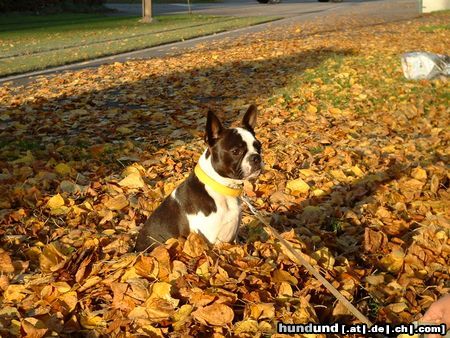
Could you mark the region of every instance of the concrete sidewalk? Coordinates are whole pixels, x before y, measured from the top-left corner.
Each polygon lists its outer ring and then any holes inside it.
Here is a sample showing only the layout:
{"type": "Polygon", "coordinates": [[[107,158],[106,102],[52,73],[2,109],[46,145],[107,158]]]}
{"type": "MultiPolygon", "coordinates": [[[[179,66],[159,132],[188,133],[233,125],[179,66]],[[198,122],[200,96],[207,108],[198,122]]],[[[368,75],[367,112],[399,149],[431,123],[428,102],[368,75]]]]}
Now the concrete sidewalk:
{"type": "MultiPolygon", "coordinates": [[[[53,76],[65,71],[71,71],[80,69],[97,67],[101,65],[117,62],[123,62],[134,59],[146,59],[156,57],[173,56],[196,48],[199,43],[210,44],[223,40],[244,36],[250,40],[253,33],[268,31],[279,27],[283,28],[295,24],[300,24],[321,19],[330,20],[330,27],[334,27],[332,22],[340,17],[349,17],[360,18],[371,17],[376,18],[383,22],[406,20],[416,17],[420,14],[416,0],[352,0],[342,3],[324,3],[328,6],[313,6],[313,1],[304,1],[287,0],[293,2],[284,4],[289,6],[283,9],[283,4],[271,5],[255,5],[269,8],[270,13],[264,13],[264,15],[279,15],[292,6],[298,6],[296,15],[292,13],[287,18],[269,23],[248,27],[184,41],[111,56],[35,72],[12,76],[0,79],[0,84],[11,81],[13,86],[25,85],[39,76],[53,76]]],[[[236,12],[244,2],[246,8],[255,6],[242,1],[225,4],[228,9],[209,8],[204,11],[218,11],[222,13],[236,12]]],[[[209,7],[222,4],[207,4],[209,7]]],[[[249,15],[248,9],[244,11],[249,15]]],[[[314,1],[314,5],[320,5],[314,1]]],[[[206,14],[215,14],[210,12],[206,14]]]]}

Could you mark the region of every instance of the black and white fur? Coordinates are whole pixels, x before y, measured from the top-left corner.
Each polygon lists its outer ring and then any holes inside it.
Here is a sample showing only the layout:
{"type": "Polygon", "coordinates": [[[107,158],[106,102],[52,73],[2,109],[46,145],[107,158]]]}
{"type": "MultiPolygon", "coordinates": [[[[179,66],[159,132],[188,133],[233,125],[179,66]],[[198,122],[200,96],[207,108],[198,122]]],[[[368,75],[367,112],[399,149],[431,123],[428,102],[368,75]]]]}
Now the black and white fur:
{"type": "MultiPolygon", "coordinates": [[[[139,233],[135,247],[135,251],[143,251],[155,243],[164,243],[168,238],[187,237],[190,232],[195,232],[201,234],[212,244],[219,242],[233,242],[236,238],[241,218],[241,202],[239,197],[232,197],[216,192],[208,186],[200,182],[193,171],[188,178],[168,196],[149,218],[139,233]]],[[[226,186],[234,188],[240,188],[245,180],[257,177],[262,170],[261,149],[260,143],[255,137],[254,128],[256,124],[257,108],[251,104],[242,121],[242,127],[225,129],[214,113],[209,112],[207,118],[205,141],[208,147],[201,156],[198,164],[209,177],[226,186]]]]}

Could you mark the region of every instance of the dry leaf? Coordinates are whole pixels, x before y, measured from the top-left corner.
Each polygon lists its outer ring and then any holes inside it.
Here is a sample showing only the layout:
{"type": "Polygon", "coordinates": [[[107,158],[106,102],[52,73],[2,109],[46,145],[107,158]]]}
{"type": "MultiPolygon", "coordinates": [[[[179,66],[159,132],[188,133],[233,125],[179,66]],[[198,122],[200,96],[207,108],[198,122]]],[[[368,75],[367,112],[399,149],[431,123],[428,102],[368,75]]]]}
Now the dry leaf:
{"type": "Polygon", "coordinates": [[[143,188],[145,185],[144,181],[141,176],[139,172],[133,172],[119,182],[119,185],[124,187],[137,189],[138,188],[143,188]]]}
{"type": "Polygon", "coordinates": [[[198,257],[203,254],[203,253],[208,247],[206,242],[202,236],[195,233],[191,233],[188,237],[184,244],[183,251],[185,253],[191,257],[198,257]]]}
{"type": "Polygon", "coordinates": [[[106,207],[111,210],[120,210],[128,206],[129,203],[125,195],[122,194],[108,200],[105,204],[106,207]]]}
{"type": "Polygon", "coordinates": [[[310,188],[308,184],[300,178],[294,180],[288,181],[286,186],[290,191],[292,195],[297,195],[302,194],[308,192],[310,188]]]}
{"type": "Polygon", "coordinates": [[[232,322],[234,315],[233,311],[228,305],[215,303],[214,304],[195,310],[192,314],[193,318],[203,324],[208,325],[219,326],[223,326],[232,322]]]}

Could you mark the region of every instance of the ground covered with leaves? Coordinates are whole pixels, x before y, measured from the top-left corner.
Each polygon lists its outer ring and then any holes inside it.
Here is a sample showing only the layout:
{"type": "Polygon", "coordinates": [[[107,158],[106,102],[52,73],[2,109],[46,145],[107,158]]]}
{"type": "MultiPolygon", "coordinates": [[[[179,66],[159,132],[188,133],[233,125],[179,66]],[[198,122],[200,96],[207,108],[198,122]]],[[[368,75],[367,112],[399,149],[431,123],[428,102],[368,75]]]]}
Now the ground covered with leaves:
{"type": "Polygon", "coordinates": [[[41,79],[25,88],[0,87],[0,207],[0,336],[61,336],[224,336],[256,337],[275,333],[276,323],[356,321],[334,297],[289,256],[250,214],[246,213],[238,243],[210,247],[197,236],[171,241],[146,253],[131,253],[136,232],[151,212],[174,187],[189,174],[204,147],[202,137],[207,109],[211,109],[224,119],[232,121],[251,103],[256,103],[260,111],[257,134],[262,142],[266,169],[257,182],[245,188],[252,201],[293,246],[297,248],[347,298],[374,322],[404,323],[417,319],[434,300],[449,292],[449,133],[448,82],[444,79],[414,82],[403,79],[399,58],[402,53],[418,49],[445,54],[450,43],[446,25],[450,14],[446,13],[395,23],[370,25],[370,19],[359,22],[346,18],[332,26],[328,20],[227,41],[173,57],[115,64],[41,79]]]}

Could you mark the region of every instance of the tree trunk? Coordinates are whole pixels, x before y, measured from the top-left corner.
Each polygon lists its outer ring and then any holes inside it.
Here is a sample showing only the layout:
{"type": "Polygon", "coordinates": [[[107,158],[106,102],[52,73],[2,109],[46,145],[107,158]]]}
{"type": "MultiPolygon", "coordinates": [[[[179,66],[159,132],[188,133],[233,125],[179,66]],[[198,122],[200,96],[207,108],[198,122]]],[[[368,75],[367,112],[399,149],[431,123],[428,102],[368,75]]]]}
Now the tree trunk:
{"type": "Polygon", "coordinates": [[[144,23],[150,23],[152,20],[152,5],[151,0],[142,0],[142,10],[143,14],[142,19],[141,21],[144,23]]]}

